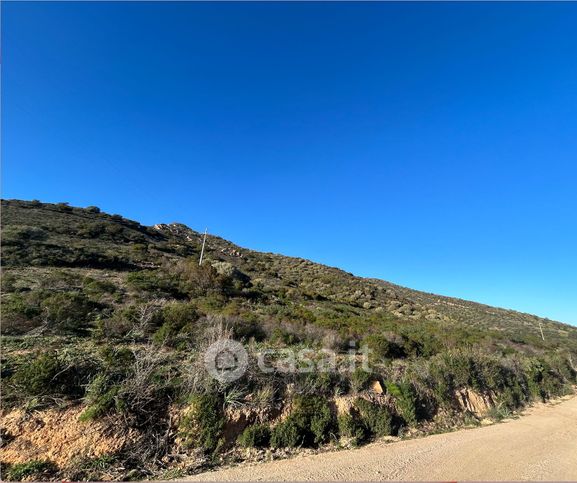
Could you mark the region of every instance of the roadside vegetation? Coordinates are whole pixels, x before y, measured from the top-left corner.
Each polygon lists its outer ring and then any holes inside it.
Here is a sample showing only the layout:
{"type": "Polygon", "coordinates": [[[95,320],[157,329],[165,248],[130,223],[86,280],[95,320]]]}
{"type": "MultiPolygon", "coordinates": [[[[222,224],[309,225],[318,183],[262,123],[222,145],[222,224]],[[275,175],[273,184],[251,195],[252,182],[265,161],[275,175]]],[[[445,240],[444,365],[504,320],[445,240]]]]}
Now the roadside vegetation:
{"type": "MultiPolygon", "coordinates": [[[[5,479],[99,479],[115,471],[115,478],[134,479],[183,474],[226,461],[243,459],[265,451],[281,455],[303,448],[361,445],[377,438],[443,430],[485,418],[502,419],[532,403],[571,393],[577,381],[577,329],[547,320],[465,302],[448,299],[410,291],[386,283],[360,279],[339,270],[296,259],[244,250],[216,237],[209,237],[205,263],[198,265],[201,236],[180,224],[145,227],[116,215],[106,215],[94,206],[84,209],[33,202],[8,201],[2,205],[2,410],[20,409],[27,412],[82,407],[77,424],[108,423],[116,431],[131,435],[124,446],[113,454],[81,457],[59,466],[44,458],[2,465],[5,479]],[[243,342],[250,362],[245,375],[231,383],[219,382],[208,374],[203,360],[206,349],[219,338],[243,342]],[[273,350],[305,351],[314,363],[325,348],[335,353],[335,366],[328,372],[262,372],[255,364],[259,354],[273,350]],[[371,373],[350,365],[361,346],[369,347],[371,373]],[[487,402],[484,415],[463,401],[467,390],[487,402]]],[[[18,439],[3,433],[4,447],[16,444],[18,439]]]]}

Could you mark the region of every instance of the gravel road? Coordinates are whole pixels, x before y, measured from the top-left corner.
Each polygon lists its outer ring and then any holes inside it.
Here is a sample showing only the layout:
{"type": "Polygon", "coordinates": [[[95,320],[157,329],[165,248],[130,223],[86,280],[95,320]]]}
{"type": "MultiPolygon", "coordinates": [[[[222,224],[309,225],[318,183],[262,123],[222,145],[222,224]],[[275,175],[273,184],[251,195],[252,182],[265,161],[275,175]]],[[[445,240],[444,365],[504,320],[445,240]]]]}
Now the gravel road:
{"type": "Polygon", "coordinates": [[[439,480],[577,480],[577,396],[548,404],[541,404],[527,410],[520,418],[498,424],[392,443],[377,442],[358,449],[330,452],[250,465],[246,464],[191,476],[187,480],[200,481],[298,481],[439,480]]]}

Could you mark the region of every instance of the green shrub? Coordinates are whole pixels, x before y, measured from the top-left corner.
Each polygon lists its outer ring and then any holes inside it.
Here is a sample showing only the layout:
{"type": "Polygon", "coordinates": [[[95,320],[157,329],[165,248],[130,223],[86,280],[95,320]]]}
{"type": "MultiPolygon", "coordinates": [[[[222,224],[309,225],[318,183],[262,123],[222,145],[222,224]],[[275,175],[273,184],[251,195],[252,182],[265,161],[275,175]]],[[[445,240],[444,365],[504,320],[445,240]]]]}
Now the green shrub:
{"type": "Polygon", "coordinates": [[[272,342],[279,343],[283,345],[291,345],[299,343],[301,340],[298,334],[296,334],[280,327],[275,327],[271,332],[269,337],[272,342]]]}
{"type": "Polygon", "coordinates": [[[121,401],[117,398],[120,390],[120,385],[113,383],[110,376],[106,374],[98,374],[90,383],[87,387],[86,392],[85,400],[88,406],[79,418],[82,421],[97,419],[108,413],[112,408],[121,409],[121,401]]]}
{"type": "Polygon", "coordinates": [[[239,435],[238,441],[241,446],[246,447],[264,448],[269,446],[271,436],[271,432],[269,427],[265,425],[261,424],[256,424],[246,428],[240,436],[239,435]]]}
{"type": "Polygon", "coordinates": [[[27,296],[17,293],[5,294],[2,300],[2,335],[19,335],[24,334],[29,331],[38,326],[42,323],[40,318],[41,310],[37,303],[34,303],[33,297],[27,296]]]}
{"type": "Polygon", "coordinates": [[[371,356],[378,361],[381,361],[385,359],[400,358],[407,357],[403,347],[396,342],[390,340],[382,334],[373,334],[363,338],[363,344],[367,345],[371,351],[371,356]]]}
{"type": "Polygon", "coordinates": [[[84,223],[79,226],[77,230],[77,234],[79,237],[100,238],[107,232],[107,228],[108,224],[104,222],[100,221],[90,222],[84,223]]]}
{"type": "Polygon", "coordinates": [[[378,405],[362,398],[357,398],[354,403],[354,404],[358,411],[361,420],[371,436],[380,437],[390,435],[392,434],[392,417],[391,413],[387,407],[378,405]]]}
{"type": "Polygon", "coordinates": [[[174,280],[170,277],[158,270],[142,270],[140,271],[128,273],[126,280],[128,285],[135,290],[139,292],[143,292],[148,295],[154,297],[172,297],[181,298],[181,294],[174,280]]]}
{"type": "Polygon", "coordinates": [[[327,442],[335,427],[334,417],[325,398],[310,395],[312,396],[301,396],[296,398],[293,402],[293,409],[288,417],[282,422],[278,424],[273,428],[271,438],[271,445],[274,447],[294,447],[298,446],[315,447],[323,443],[327,442]]]}
{"type": "MultiPolygon", "coordinates": [[[[0,279],[1,289],[1,294],[6,294],[17,291],[17,286],[18,278],[12,273],[4,271],[3,275],[0,279]]],[[[3,304],[5,303],[3,300],[3,304]]]]}
{"type": "Polygon", "coordinates": [[[98,280],[88,277],[86,277],[83,282],[83,291],[89,296],[96,297],[100,297],[106,294],[113,294],[117,291],[117,287],[112,283],[108,281],[104,280],[98,280]]]}
{"type": "Polygon", "coordinates": [[[97,419],[113,411],[119,413],[123,412],[127,409],[125,400],[123,400],[121,393],[124,381],[133,377],[134,367],[136,360],[135,353],[130,349],[123,347],[117,347],[110,345],[106,345],[101,348],[99,353],[100,359],[100,372],[93,377],[86,387],[85,394],[85,402],[87,406],[86,410],[81,414],[80,419],[86,421],[86,420],[97,419]]]}
{"type": "Polygon", "coordinates": [[[304,428],[298,418],[290,416],[283,421],[279,423],[272,429],[270,441],[271,446],[275,448],[296,447],[304,445],[306,434],[306,428],[304,428]]]}
{"type": "Polygon", "coordinates": [[[73,211],[73,209],[70,205],[69,207],[69,202],[58,202],[60,203],[56,203],[55,206],[58,210],[64,212],[69,213],[73,211]]]}
{"type": "Polygon", "coordinates": [[[3,226],[2,240],[3,244],[20,246],[33,241],[42,241],[48,239],[48,235],[43,228],[32,226],[7,226],[5,229],[3,226]]]}
{"type": "Polygon", "coordinates": [[[355,392],[359,392],[363,390],[368,388],[369,384],[373,378],[371,372],[367,371],[362,368],[357,368],[351,375],[350,379],[351,389],[355,392]]]}
{"type": "Polygon", "coordinates": [[[54,388],[53,381],[62,370],[62,366],[55,352],[49,352],[38,356],[37,358],[25,363],[19,367],[12,378],[12,382],[22,387],[29,394],[33,396],[43,395],[52,392],[54,388]]]}
{"type": "Polygon", "coordinates": [[[310,430],[313,436],[313,446],[327,442],[334,428],[334,418],[328,405],[324,400],[318,399],[306,409],[310,412],[310,430]]]}
{"type": "Polygon", "coordinates": [[[397,408],[404,421],[409,425],[413,425],[417,423],[417,410],[418,400],[415,389],[411,384],[402,382],[397,384],[390,382],[386,383],[387,392],[395,398],[397,408]]]}
{"type": "Polygon", "coordinates": [[[194,298],[219,293],[223,293],[227,284],[228,277],[219,274],[213,266],[209,263],[205,263],[199,267],[197,259],[193,258],[180,262],[176,268],[176,272],[180,279],[180,285],[183,292],[194,298]]]}
{"type": "Polygon", "coordinates": [[[53,462],[46,460],[34,460],[28,462],[11,465],[6,472],[6,479],[9,481],[21,481],[26,478],[27,479],[33,478],[37,480],[46,480],[59,470],[53,462]]]}
{"type": "Polygon", "coordinates": [[[27,397],[56,396],[77,398],[83,395],[83,385],[87,377],[88,368],[81,367],[73,362],[68,361],[64,362],[56,352],[47,352],[29,359],[18,367],[10,379],[10,383],[22,394],[27,397]]]}
{"type": "Polygon", "coordinates": [[[112,345],[106,345],[101,348],[99,354],[102,360],[103,369],[107,374],[111,374],[117,377],[124,377],[130,374],[131,367],[135,361],[135,355],[133,351],[126,347],[120,347],[112,345]]]}
{"type": "Polygon", "coordinates": [[[92,316],[93,312],[97,307],[95,303],[91,301],[83,294],[71,292],[62,292],[50,296],[42,301],[41,306],[45,313],[50,327],[57,332],[65,334],[75,334],[80,335],[85,334],[93,318],[92,316]]]}
{"type": "Polygon", "coordinates": [[[193,342],[198,335],[199,329],[196,323],[200,316],[194,304],[174,302],[163,307],[161,315],[164,322],[155,333],[153,337],[154,342],[158,344],[163,344],[175,347],[187,342],[193,342]]]}
{"type": "Polygon", "coordinates": [[[363,423],[356,417],[351,414],[343,414],[338,417],[338,424],[339,434],[344,437],[351,438],[354,445],[360,444],[366,440],[367,436],[367,429],[363,423]]]}
{"type": "Polygon", "coordinates": [[[577,373],[573,368],[566,355],[556,354],[545,357],[539,358],[540,375],[539,373],[538,381],[542,398],[546,399],[551,397],[565,395],[571,392],[571,385],[576,382],[577,373]]]}
{"type": "Polygon", "coordinates": [[[189,411],[182,419],[179,426],[179,432],[186,446],[203,449],[208,454],[213,454],[218,450],[222,443],[222,433],[225,421],[224,417],[222,396],[212,393],[195,395],[191,400],[189,411]]]}
{"type": "Polygon", "coordinates": [[[7,316],[14,314],[30,319],[40,315],[40,309],[36,304],[31,304],[29,300],[25,299],[23,295],[19,294],[11,294],[3,298],[2,303],[2,313],[3,319],[7,316]]]}

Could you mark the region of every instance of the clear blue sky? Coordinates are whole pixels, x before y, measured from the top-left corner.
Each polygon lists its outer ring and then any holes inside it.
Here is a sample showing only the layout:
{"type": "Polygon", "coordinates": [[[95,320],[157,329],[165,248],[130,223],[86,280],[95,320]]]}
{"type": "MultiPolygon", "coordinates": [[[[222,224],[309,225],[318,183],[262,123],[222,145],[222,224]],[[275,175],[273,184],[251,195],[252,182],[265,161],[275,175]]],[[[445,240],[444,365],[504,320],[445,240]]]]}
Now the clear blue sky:
{"type": "Polygon", "coordinates": [[[148,224],[177,221],[217,234],[249,248],[299,256],[415,288],[521,310],[577,325],[577,3],[164,3],[2,3],[2,115],[3,197],[97,206],[148,224]]]}

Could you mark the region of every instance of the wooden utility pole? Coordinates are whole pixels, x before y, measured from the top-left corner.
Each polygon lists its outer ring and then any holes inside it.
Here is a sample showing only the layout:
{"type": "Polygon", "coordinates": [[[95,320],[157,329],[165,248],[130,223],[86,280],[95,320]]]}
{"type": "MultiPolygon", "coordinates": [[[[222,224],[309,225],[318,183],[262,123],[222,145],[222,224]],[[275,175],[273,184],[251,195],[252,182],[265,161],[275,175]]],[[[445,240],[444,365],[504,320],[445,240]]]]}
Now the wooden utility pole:
{"type": "Polygon", "coordinates": [[[544,335],[541,322],[539,322],[539,326],[541,334],[542,340],[545,341],[544,335]]]}
{"type": "Polygon", "coordinates": [[[204,233],[202,245],[200,257],[199,262],[199,267],[202,263],[204,254],[206,240],[207,234],[207,228],[206,228],[204,233]]]}

